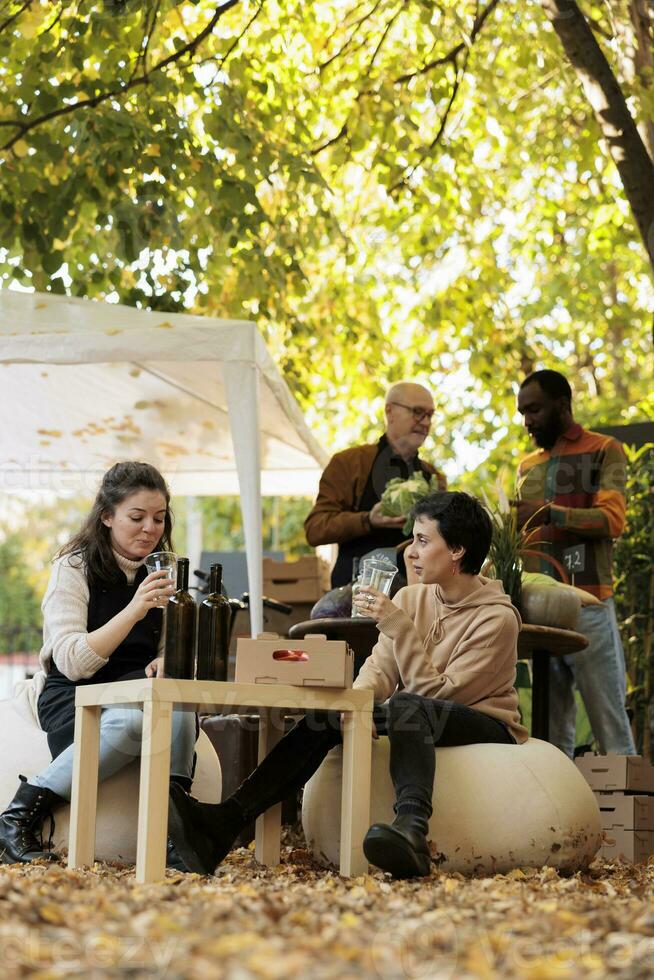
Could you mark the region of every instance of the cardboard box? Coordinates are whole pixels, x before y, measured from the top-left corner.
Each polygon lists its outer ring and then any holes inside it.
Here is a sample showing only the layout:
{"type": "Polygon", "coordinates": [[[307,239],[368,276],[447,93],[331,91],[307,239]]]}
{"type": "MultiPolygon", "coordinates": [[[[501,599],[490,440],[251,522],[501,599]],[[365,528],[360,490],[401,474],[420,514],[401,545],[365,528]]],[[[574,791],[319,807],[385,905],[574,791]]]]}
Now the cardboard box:
{"type": "Polygon", "coordinates": [[[298,686],[339,688],[352,688],[354,661],[353,652],[345,641],[329,641],[322,635],[312,635],[301,639],[262,637],[256,639],[240,638],[237,643],[235,682],[240,683],[270,683],[287,684],[298,686]]]}
{"type": "Polygon", "coordinates": [[[328,563],[317,556],[305,556],[293,562],[282,562],[269,558],[263,558],[264,594],[279,601],[291,603],[315,603],[330,587],[330,573],[328,563]]]}
{"type": "Polygon", "coordinates": [[[619,793],[596,792],[595,795],[600,808],[602,829],[608,830],[617,829],[654,831],[654,796],[626,795],[619,793]]]}
{"type": "Polygon", "coordinates": [[[654,831],[623,830],[618,828],[612,831],[606,831],[606,838],[602,844],[600,851],[601,856],[608,860],[620,860],[632,863],[645,862],[654,852],[654,831]]]}
{"type": "MultiPolygon", "coordinates": [[[[263,614],[263,623],[264,631],[273,635],[286,636],[291,627],[297,623],[308,621],[314,603],[294,603],[291,614],[282,613],[276,610],[264,607],[263,614]]],[[[252,633],[249,609],[237,611],[230,640],[229,653],[232,668],[235,663],[237,642],[238,638],[251,638],[252,633]]],[[[234,674],[233,668],[228,680],[233,680],[234,674]]]]}
{"type": "Polygon", "coordinates": [[[638,793],[654,793],[654,767],[640,756],[622,756],[614,754],[596,755],[588,753],[575,759],[576,764],[593,790],[600,791],[614,791],[638,793]]]}

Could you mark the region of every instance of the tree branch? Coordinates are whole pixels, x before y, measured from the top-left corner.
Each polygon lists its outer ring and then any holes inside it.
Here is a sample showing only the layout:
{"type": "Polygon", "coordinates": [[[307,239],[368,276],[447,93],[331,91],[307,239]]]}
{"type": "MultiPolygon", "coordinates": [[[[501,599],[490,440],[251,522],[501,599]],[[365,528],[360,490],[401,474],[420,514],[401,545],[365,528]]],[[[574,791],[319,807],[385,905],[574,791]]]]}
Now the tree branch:
{"type": "Polygon", "coordinates": [[[543,9],[559,38],[566,54],[579,79],[612,158],[618,170],[635,220],[646,248],[654,272],[654,162],[648,153],[619,84],[585,17],[574,0],[541,0],[543,9]]]}
{"type": "Polygon", "coordinates": [[[63,16],[64,8],[63,3],[59,9],[56,15],[50,24],[45,28],[43,30],[39,36],[40,37],[50,32],[59,22],[63,16]]]}
{"type": "Polygon", "coordinates": [[[390,18],[381,36],[366,69],[366,75],[370,72],[374,65],[376,59],[383,46],[388,35],[392,27],[402,11],[405,4],[406,0],[401,0],[400,4],[394,13],[390,18]]]}
{"type": "Polygon", "coordinates": [[[0,120],[0,127],[11,127],[18,130],[0,149],[9,149],[29,132],[44,123],[56,118],[72,114],[81,109],[96,107],[109,99],[121,97],[134,88],[147,84],[151,76],[186,57],[192,55],[198,47],[212,32],[219,19],[229,10],[238,4],[241,0],[226,0],[217,9],[202,31],[177,51],[158,62],[149,72],[145,72],[119,87],[56,109],[30,120],[0,120]]]}
{"type": "MultiPolygon", "coordinates": [[[[452,63],[458,71],[458,57],[465,52],[466,56],[465,65],[467,61],[470,47],[474,44],[486,21],[501,0],[490,0],[488,5],[475,18],[468,43],[462,42],[457,45],[446,54],[425,64],[419,70],[396,77],[392,82],[393,85],[399,85],[425,74],[437,67],[452,63]]],[[[352,110],[352,106],[348,111],[343,125],[337,134],[311,151],[311,156],[316,156],[346,136],[348,132],[348,125],[352,110]]],[[[355,98],[355,104],[363,98],[377,94],[377,89],[364,89],[359,92],[355,98]]],[[[454,83],[457,91],[461,80],[454,83]]],[[[448,115],[453,100],[446,111],[448,115]]],[[[442,134],[439,129],[438,141],[442,134]]]]}
{"type": "Polygon", "coordinates": [[[143,65],[143,73],[147,75],[147,56],[152,37],[153,32],[155,28],[161,4],[161,0],[156,0],[149,17],[147,11],[145,16],[146,20],[143,37],[130,82],[136,77],[140,65],[143,65]]]}
{"type": "MultiPolygon", "coordinates": [[[[446,55],[427,63],[421,68],[414,72],[407,73],[394,79],[394,84],[402,84],[428,72],[448,62],[455,62],[458,55],[468,48],[468,44],[462,42],[446,55]]],[[[498,5],[501,0],[492,0],[475,19],[470,36],[470,46],[474,43],[486,20],[498,5]]]]}
{"type": "Polygon", "coordinates": [[[389,189],[389,193],[392,194],[401,186],[407,184],[415,172],[424,162],[440,142],[442,137],[467,67],[468,56],[468,52],[466,52],[464,63],[460,70],[457,69],[457,73],[448,104],[443,115],[437,132],[434,138],[425,150],[421,154],[417,162],[407,170],[403,174],[389,189]]]}
{"type": "MultiPolygon", "coordinates": [[[[344,54],[355,37],[357,32],[357,28],[370,19],[384,0],[376,0],[371,9],[352,23],[352,31],[347,39],[338,51],[326,60],[318,65],[318,72],[322,73],[327,67],[344,54]]],[[[365,40],[363,40],[357,47],[361,47],[365,40]]]]}
{"type": "Polygon", "coordinates": [[[348,126],[349,112],[348,116],[340,131],[332,138],[311,151],[311,156],[315,156],[336,143],[346,135],[348,130],[348,126]]]}
{"type": "MultiPolygon", "coordinates": [[[[242,40],[249,30],[252,25],[261,14],[265,0],[260,0],[260,3],[256,10],[239,35],[234,40],[227,50],[218,60],[219,69],[223,69],[225,65],[242,40]]],[[[209,60],[214,61],[217,59],[213,58],[199,63],[204,64],[209,60]]]]}
{"type": "Polygon", "coordinates": [[[0,34],[9,26],[27,9],[31,6],[33,0],[25,0],[22,7],[21,7],[12,15],[5,20],[0,26],[0,34]]]}

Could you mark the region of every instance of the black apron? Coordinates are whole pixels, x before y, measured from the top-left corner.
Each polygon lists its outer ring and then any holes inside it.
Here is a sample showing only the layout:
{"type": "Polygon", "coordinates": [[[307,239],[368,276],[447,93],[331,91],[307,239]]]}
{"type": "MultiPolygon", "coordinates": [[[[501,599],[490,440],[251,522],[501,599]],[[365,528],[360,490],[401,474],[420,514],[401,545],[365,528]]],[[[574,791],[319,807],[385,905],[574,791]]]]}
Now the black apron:
{"type": "MultiPolygon", "coordinates": [[[[157,655],[162,626],[163,611],[159,609],[152,609],[139,621],[109,658],[106,664],[89,678],[73,682],[62,673],[52,661],[45,686],[38,700],[38,713],[41,726],[47,734],[49,748],[54,759],[74,741],[75,695],[77,686],[145,677],[145,668],[157,655]]],[[[148,573],[144,566],[138,570],[133,584],[129,584],[122,570],[114,583],[89,581],[89,598],[87,628],[89,633],[101,627],[127,606],[132,599],[136,590],[148,573]]]]}
{"type": "MultiPolygon", "coordinates": [[[[352,580],[353,559],[361,557],[376,549],[389,548],[396,548],[409,537],[401,528],[379,528],[373,527],[367,533],[339,544],[337,558],[331,576],[332,588],[348,585],[352,580]]],[[[364,489],[354,508],[355,512],[368,512],[379,502],[381,495],[375,487],[373,479],[374,461],[364,489]]],[[[411,465],[403,461],[398,461],[398,475],[407,480],[412,473],[421,471],[427,479],[432,475],[417,457],[411,465]]],[[[403,553],[397,556],[398,571],[401,578],[401,584],[406,585],[406,572],[403,553]]],[[[384,435],[380,440],[378,454],[387,448],[388,443],[384,435]]],[[[400,583],[396,579],[393,584],[393,595],[400,583]]]]}

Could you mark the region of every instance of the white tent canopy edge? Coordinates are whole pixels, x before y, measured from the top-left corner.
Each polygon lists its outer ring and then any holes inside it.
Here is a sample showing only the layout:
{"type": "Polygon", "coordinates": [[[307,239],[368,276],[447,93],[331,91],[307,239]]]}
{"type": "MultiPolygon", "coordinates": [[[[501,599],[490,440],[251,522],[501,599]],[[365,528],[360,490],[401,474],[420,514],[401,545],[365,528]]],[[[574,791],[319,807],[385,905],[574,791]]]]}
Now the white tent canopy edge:
{"type": "Polygon", "coordinates": [[[253,633],[262,631],[262,554],[261,491],[272,493],[313,493],[326,456],[308,429],[301,412],[253,323],[138,310],[120,305],[44,294],[2,290],[0,296],[1,417],[0,490],[24,490],[48,487],[55,474],[70,488],[79,485],[90,491],[109,464],[120,458],[145,458],[159,466],[175,493],[199,494],[239,492],[246,547],[253,633]],[[218,453],[205,450],[214,437],[223,440],[218,453]],[[134,423],[134,409],[147,406],[148,410],[134,423]],[[114,423],[105,426],[108,419],[129,419],[127,426],[114,423]],[[229,448],[223,441],[226,428],[231,436],[229,448]],[[144,388],[152,398],[137,400],[144,388]]]}

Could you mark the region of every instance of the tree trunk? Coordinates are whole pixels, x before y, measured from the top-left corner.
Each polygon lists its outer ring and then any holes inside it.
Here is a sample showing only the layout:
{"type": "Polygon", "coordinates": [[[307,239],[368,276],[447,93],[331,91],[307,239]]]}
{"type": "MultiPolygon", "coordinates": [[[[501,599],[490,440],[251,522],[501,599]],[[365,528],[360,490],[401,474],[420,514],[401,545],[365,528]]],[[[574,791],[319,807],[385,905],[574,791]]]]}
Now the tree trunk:
{"type": "MultiPolygon", "coordinates": [[[[630,0],[629,7],[630,18],[634,35],[634,72],[642,85],[647,88],[649,78],[654,72],[654,6],[647,0],[630,0]]],[[[654,121],[648,115],[638,126],[650,156],[654,161],[654,121]]]]}
{"type": "Polygon", "coordinates": [[[580,81],[621,178],[627,198],[644,243],[654,272],[654,163],[644,144],[617,80],[588,23],[574,0],[541,0],[543,10],[551,22],[580,81]]]}

